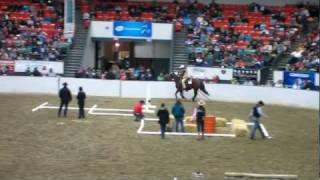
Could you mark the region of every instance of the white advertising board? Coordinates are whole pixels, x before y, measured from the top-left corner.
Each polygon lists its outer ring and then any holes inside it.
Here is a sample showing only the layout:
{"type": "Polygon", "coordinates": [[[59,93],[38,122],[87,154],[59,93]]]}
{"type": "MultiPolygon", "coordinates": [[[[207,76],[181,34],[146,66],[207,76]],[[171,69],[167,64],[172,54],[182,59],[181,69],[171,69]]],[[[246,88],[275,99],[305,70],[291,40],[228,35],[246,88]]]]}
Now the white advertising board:
{"type": "Polygon", "coordinates": [[[42,73],[48,73],[49,69],[52,68],[54,73],[59,74],[63,74],[64,72],[64,63],[62,62],[44,61],[40,61],[22,60],[16,60],[15,63],[15,72],[24,72],[28,69],[26,68],[30,68],[31,73],[35,67],[42,73]]]}
{"type": "Polygon", "coordinates": [[[194,78],[205,79],[212,79],[216,76],[219,76],[220,80],[232,80],[233,76],[233,69],[229,68],[218,68],[200,67],[190,66],[186,68],[189,76],[194,78]]]}

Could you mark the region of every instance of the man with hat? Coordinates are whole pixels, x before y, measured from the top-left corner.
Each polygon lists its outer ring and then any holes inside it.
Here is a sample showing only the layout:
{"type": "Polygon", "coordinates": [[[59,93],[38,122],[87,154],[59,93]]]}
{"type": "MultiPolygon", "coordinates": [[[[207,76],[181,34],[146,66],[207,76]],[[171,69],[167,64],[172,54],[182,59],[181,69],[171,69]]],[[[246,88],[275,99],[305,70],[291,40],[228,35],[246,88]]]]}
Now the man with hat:
{"type": "Polygon", "coordinates": [[[262,101],[258,101],[258,102],[252,109],[249,115],[249,116],[251,120],[254,124],[252,128],[251,134],[249,138],[253,140],[255,137],[255,131],[258,130],[261,134],[262,138],[265,139],[266,137],[262,130],[260,123],[260,117],[262,117],[262,116],[267,118],[268,116],[262,112],[262,106],[264,106],[264,102],[262,101]]]}
{"type": "Polygon", "coordinates": [[[58,117],[61,117],[61,113],[63,105],[65,107],[64,110],[64,114],[63,114],[65,118],[67,115],[67,111],[69,102],[72,100],[72,96],[70,91],[67,87],[67,83],[65,81],[63,84],[63,88],[60,89],[59,93],[60,103],[60,107],[58,113],[58,117]]]}
{"type": "Polygon", "coordinates": [[[198,140],[203,140],[204,138],[204,119],[206,115],[206,109],[204,108],[205,102],[204,100],[199,100],[198,102],[198,106],[195,111],[196,115],[197,130],[198,134],[198,140]]]}

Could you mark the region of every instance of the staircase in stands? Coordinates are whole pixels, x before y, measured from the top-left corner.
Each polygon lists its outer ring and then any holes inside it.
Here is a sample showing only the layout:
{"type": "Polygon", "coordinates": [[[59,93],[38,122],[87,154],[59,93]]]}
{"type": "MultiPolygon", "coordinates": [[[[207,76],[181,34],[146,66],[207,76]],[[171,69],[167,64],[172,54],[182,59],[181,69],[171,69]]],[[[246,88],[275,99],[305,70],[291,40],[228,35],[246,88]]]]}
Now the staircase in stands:
{"type": "MultiPolygon", "coordinates": [[[[266,83],[268,81],[273,81],[273,72],[278,70],[282,70],[285,69],[286,66],[291,58],[290,51],[279,56],[272,65],[267,71],[265,79],[263,83],[266,83]]],[[[297,42],[292,42],[291,50],[293,51],[294,50],[299,46],[299,41],[297,42]]]]}
{"type": "Polygon", "coordinates": [[[187,66],[189,62],[188,58],[187,49],[185,45],[186,37],[186,28],[183,28],[182,31],[174,33],[174,41],[173,45],[174,45],[173,49],[172,64],[171,70],[173,71],[177,71],[179,66],[182,65],[183,65],[187,66]]]}
{"type": "Polygon", "coordinates": [[[84,28],[82,19],[82,15],[81,11],[77,8],[76,13],[75,22],[76,26],[75,30],[75,34],[72,45],[68,52],[67,56],[64,63],[64,76],[67,77],[74,77],[76,71],[80,68],[86,42],[86,41],[88,30],[84,28]]]}

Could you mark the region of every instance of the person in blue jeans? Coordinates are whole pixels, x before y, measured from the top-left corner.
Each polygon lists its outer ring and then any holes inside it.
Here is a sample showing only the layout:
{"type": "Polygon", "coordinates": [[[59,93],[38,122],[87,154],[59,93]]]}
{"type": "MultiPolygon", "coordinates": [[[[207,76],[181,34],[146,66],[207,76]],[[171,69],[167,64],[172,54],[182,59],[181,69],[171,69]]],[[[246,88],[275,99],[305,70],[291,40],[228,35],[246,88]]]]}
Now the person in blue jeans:
{"type": "Polygon", "coordinates": [[[171,111],[175,119],[176,127],[175,125],[176,132],[184,132],[184,125],[183,121],[185,112],[185,109],[180,100],[177,100],[174,106],[173,106],[171,111]]]}
{"type": "Polygon", "coordinates": [[[165,137],[166,126],[169,122],[169,113],[164,103],[162,103],[160,108],[159,109],[157,113],[157,117],[159,118],[158,124],[159,122],[160,126],[161,138],[164,139],[165,137]]]}
{"type": "Polygon", "coordinates": [[[260,133],[263,139],[267,138],[266,137],[262,130],[260,123],[260,119],[262,116],[267,118],[268,116],[262,112],[262,106],[264,106],[264,102],[263,101],[259,101],[252,109],[249,115],[250,119],[254,124],[251,131],[250,138],[251,140],[255,139],[255,133],[257,129],[260,133]]]}

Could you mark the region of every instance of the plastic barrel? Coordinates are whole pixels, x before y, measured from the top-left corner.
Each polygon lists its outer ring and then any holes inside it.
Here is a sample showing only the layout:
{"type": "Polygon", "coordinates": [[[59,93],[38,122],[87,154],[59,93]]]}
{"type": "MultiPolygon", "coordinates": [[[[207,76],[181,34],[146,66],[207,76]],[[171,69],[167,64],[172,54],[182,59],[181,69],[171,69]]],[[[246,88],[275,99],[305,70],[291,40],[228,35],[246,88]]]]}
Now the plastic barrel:
{"type": "Polygon", "coordinates": [[[206,116],[205,118],[204,125],[204,129],[205,133],[215,133],[216,131],[216,120],[214,116],[206,116]]]}

